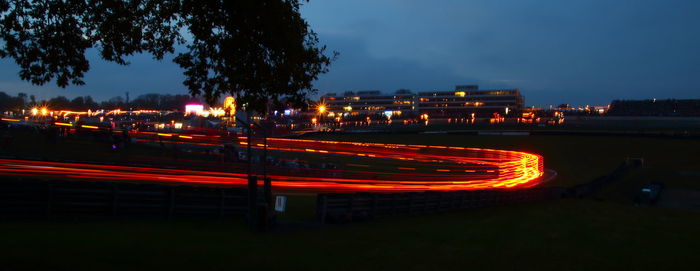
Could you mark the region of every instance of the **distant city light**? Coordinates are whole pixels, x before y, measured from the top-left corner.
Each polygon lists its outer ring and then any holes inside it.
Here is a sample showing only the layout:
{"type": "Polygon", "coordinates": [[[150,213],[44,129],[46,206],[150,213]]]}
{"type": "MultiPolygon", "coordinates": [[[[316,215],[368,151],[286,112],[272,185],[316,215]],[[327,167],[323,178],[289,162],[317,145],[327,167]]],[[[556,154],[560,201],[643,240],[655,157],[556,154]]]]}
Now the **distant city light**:
{"type": "Polygon", "coordinates": [[[226,113],[225,109],[223,108],[210,108],[209,113],[211,116],[216,117],[224,116],[226,113]]]}

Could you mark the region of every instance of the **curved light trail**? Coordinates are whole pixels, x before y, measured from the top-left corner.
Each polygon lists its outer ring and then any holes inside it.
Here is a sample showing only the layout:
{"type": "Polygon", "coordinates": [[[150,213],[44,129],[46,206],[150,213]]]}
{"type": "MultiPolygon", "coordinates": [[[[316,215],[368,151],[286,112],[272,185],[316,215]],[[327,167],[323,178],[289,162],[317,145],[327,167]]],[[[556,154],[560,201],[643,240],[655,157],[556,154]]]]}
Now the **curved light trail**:
{"type": "MultiPolygon", "coordinates": [[[[531,187],[538,184],[544,172],[542,156],[525,152],[457,147],[349,142],[272,138],[268,138],[267,150],[281,154],[291,155],[302,153],[319,157],[324,161],[333,161],[340,166],[336,169],[324,169],[267,165],[265,174],[272,178],[275,189],[283,189],[323,191],[376,191],[381,192],[402,191],[455,190],[508,189],[531,187]]],[[[24,160],[0,159],[0,171],[4,175],[72,179],[190,184],[227,185],[241,186],[246,184],[245,163],[226,163],[234,172],[154,168],[24,160]]],[[[261,149],[266,146],[256,138],[250,148],[261,149]]],[[[255,175],[263,175],[258,164],[253,171],[255,175]]],[[[239,144],[246,145],[246,137],[238,137],[239,144]]]]}

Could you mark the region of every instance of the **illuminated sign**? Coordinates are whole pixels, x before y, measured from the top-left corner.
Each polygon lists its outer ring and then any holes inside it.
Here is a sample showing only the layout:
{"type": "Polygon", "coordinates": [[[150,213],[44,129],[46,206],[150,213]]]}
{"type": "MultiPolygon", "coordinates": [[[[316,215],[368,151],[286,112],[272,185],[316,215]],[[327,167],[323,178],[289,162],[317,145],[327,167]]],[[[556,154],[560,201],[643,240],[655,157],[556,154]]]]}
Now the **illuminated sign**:
{"type": "Polygon", "coordinates": [[[189,104],[185,106],[185,114],[187,115],[189,114],[202,115],[204,111],[204,106],[200,104],[189,104]]]}
{"type": "Polygon", "coordinates": [[[284,212],[286,208],[286,200],[287,200],[286,196],[276,196],[275,207],[275,211],[280,212],[284,212]]]}

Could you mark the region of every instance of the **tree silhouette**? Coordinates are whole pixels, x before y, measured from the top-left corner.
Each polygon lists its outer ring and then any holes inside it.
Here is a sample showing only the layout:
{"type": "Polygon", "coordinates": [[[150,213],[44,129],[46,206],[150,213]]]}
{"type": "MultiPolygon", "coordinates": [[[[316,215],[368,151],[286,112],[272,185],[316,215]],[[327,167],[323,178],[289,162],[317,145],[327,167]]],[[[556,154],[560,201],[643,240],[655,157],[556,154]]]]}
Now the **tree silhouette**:
{"type": "Polygon", "coordinates": [[[300,0],[223,0],[213,1],[179,0],[143,1],[135,0],[45,0],[41,1],[21,0],[0,0],[0,38],[4,43],[0,50],[0,57],[14,59],[20,68],[19,77],[36,85],[42,85],[53,80],[61,87],[84,84],[83,77],[90,67],[85,55],[87,49],[96,48],[103,59],[123,65],[129,64],[125,57],[138,53],[149,53],[160,60],[170,53],[177,53],[174,60],[184,71],[186,85],[191,95],[201,95],[212,104],[223,94],[236,94],[240,103],[260,112],[265,111],[268,102],[284,98],[297,104],[306,103],[310,94],[316,92],[312,84],[319,75],[328,71],[328,67],[337,53],[327,56],[316,35],[299,13],[300,0]]]}
{"type": "Polygon", "coordinates": [[[76,110],[76,111],[80,109],[75,109],[71,108],[71,102],[64,96],[58,96],[54,98],[51,98],[48,102],[48,106],[51,108],[55,108],[63,110],[71,109],[76,110]]]}

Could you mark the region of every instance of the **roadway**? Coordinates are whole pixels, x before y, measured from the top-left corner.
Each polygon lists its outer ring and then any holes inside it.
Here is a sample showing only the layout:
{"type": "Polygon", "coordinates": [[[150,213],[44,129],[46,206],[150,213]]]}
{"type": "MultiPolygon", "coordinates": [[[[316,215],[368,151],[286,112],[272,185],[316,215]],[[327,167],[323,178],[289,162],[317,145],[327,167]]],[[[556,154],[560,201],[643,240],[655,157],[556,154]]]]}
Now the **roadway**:
{"type": "MultiPolygon", "coordinates": [[[[269,138],[266,145],[259,141],[253,141],[251,148],[260,149],[266,147],[270,152],[316,156],[323,160],[344,162],[335,169],[308,168],[286,164],[267,165],[263,172],[258,165],[252,173],[256,175],[265,175],[272,178],[274,189],[283,189],[317,191],[354,191],[377,192],[449,190],[512,189],[531,187],[539,183],[544,173],[542,157],[535,154],[512,151],[458,147],[368,143],[269,138]]],[[[247,184],[246,164],[232,163],[231,168],[237,168],[234,172],[174,169],[138,166],[111,165],[7,159],[0,159],[0,171],[6,176],[65,179],[70,180],[94,180],[155,183],[242,186],[247,184]]],[[[239,145],[246,146],[248,138],[238,137],[239,145]]],[[[175,137],[178,135],[166,134],[159,137],[175,137]]]]}

